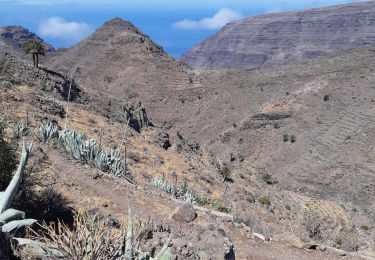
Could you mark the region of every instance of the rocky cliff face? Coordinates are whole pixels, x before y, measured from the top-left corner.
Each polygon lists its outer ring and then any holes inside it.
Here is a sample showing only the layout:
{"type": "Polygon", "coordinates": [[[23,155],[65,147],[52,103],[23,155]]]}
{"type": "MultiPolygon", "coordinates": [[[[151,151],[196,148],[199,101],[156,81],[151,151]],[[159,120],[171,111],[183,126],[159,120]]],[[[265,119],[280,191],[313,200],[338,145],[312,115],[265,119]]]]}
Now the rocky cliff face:
{"type": "Polygon", "coordinates": [[[300,11],[264,15],[248,18],[228,24],[220,31],[194,47],[181,57],[181,61],[196,69],[217,69],[228,68],[232,69],[266,67],[284,64],[294,61],[299,61],[339,50],[362,46],[375,43],[375,1],[366,2],[300,11]]]}
{"type": "Polygon", "coordinates": [[[55,51],[53,47],[49,44],[45,43],[41,38],[34,33],[21,26],[4,26],[0,28],[0,50],[12,53],[23,58],[25,57],[22,48],[25,42],[29,40],[34,39],[43,42],[47,53],[51,53],[55,51]]]}

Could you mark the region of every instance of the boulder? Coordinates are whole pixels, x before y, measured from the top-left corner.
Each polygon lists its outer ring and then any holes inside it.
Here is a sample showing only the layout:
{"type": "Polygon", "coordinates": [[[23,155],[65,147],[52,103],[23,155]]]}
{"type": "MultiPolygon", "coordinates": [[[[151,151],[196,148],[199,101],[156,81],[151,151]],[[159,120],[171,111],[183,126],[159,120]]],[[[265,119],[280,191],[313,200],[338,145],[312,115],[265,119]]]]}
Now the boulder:
{"type": "Polygon", "coordinates": [[[172,219],[178,222],[187,223],[188,223],[196,219],[197,215],[197,214],[193,206],[189,204],[183,204],[185,205],[181,205],[176,208],[172,215],[172,219]]]}

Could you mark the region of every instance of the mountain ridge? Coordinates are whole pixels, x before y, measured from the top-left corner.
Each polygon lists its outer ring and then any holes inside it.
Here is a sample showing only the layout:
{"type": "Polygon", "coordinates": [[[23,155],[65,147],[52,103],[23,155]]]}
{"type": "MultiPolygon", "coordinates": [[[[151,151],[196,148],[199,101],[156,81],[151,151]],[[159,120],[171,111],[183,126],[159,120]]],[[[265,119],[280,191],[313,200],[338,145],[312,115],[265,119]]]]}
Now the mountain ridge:
{"type": "Polygon", "coordinates": [[[25,42],[32,39],[42,42],[45,48],[47,54],[54,53],[55,51],[54,47],[46,42],[40,37],[36,34],[21,26],[17,25],[10,26],[0,26],[0,47],[2,51],[6,51],[16,55],[22,58],[26,58],[26,53],[25,55],[22,48],[25,42]]]}
{"type": "Polygon", "coordinates": [[[195,69],[231,69],[269,67],[286,64],[295,61],[299,61],[344,49],[362,46],[368,44],[375,43],[375,32],[374,28],[375,20],[375,2],[370,1],[320,8],[308,9],[300,11],[283,12],[250,17],[227,24],[218,32],[191,48],[188,52],[179,59],[195,69]]]}

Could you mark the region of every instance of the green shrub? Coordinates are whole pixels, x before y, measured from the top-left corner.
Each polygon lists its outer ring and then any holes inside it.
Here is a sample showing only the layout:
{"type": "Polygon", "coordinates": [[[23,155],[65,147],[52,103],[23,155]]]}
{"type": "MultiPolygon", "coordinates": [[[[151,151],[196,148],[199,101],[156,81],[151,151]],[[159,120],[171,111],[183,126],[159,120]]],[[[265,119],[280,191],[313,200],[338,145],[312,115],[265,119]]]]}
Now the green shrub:
{"type": "Polygon", "coordinates": [[[296,142],[296,136],[294,135],[290,135],[289,139],[290,137],[290,142],[292,143],[296,142]]]}
{"type": "Polygon", "coordinates": [[[283,142],[288,142],[289,140],[289,136],[286,134],[284,134],[283,137],[283,142]]]}
{"type": "Polygon", "coordinates": [[[224,181],[228,181],[231,180],[231,171],[229,167],[226,165],[222,165],[224,166],[220,167],[219,173],[222,177],[223,175],[224,181]]]}
{"type": "Polygon", "coordinates": [[[211,200],[210,203],[216,210],[224,213],[229,213],[230,211],[230,210],[222,200],[211,200]]]}
{"type": "Polygon", "coordinates": [[[278,121],[274,121],[273,124],[273,128],[275,129],[279,129],[280,127],[280,125],[278,121]]]}
{"type": "Polygon", "coordinates": [[[270,205],[271,203],[269,198],[268,195],[262,194],[264,195],[259,196],[257,199],[258,202],[263,205],[270,205]]]}
{"type": "Polygon", "coordinates": [[[211,203],[211,199],[207,197],[203,196],[197,196],[196,198],[196,202],[198,206],[202,206],[209,205],[211,203]]]}
{"type": "Polygon", "coordinates": [[[365,231],[369,230],[369,226],[366,224],[364,224],[360,226],[361,229],[365,231]]]}
{"type": "Polygon", "coordinates": [[[229,207],[226,206],[225,202],[224,202],[221,200],[217,200],[211,199],[207,197],[203,196],[200,196],[196,197],[196,204],[199,206],[211,205],[216,210],[224,213],[228,213],[231,211],[229,207]]]}

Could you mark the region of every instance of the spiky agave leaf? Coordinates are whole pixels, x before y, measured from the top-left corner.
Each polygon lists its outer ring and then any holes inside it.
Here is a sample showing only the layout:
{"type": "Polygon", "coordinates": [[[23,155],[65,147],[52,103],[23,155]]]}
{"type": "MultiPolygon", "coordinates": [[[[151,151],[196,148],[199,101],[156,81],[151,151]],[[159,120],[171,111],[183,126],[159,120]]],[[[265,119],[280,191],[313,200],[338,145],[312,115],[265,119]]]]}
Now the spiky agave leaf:
{"type": "Polygon", "coordinates": [[[6,223],[7,223],[14,220],[24,219],[25,217],[25,213],[22,211],[17,210],[13,209],[8,209],[1,213],[0,216],[0,224],[3,225],[6,223]]]}
{"type": "Polygon", "coordinates": [[[26,226],[29,226],[38,221],[34,219],[23,219],[21,220],[14,220],[7,223],[2,226],[1,229],[2,232],[11,233],[13,233],[17,231],[17,230],[26,226]]]}
{"type": "Polygon", "coordinates": [[[71,129],[64,129],[54,134],[54,129],[50,128],[54,125],[50,122],[41,126],[40,127],[38,133],[43,140],[47,140],[51,138],[58,138],[59,142],[66,152],[68,152],[74,159],[87,162],[92,162],[99,170],[110,173],[116,176],[126,178],[130,182],[132,182],[132,177],[127,170],[124,159],[123,160],[119,151],[115,150],[106,151],[98,147],[96,141],[92,139],[87,139],[86,136],[71,129]]]}
{"type": "Polygon", "coordinates": [[[58,138],[59,132],[58,125],[53,123],[50,121],[45,124],[40,124],[37,130],[37,134],[39,137],[44,143],[51,139],[56,138],[58,138]]]}
{"type": "Polygon", "coordinates": [[[27,149],[25,142],[23,142],[21,158],[18,168],[16,172],[4,193],[2,194],[0,200],[0,213],[2,213],[9,208],[18,189],[20,183],[24,175],[26,165],[29,157],[31,153],[32,145],[32,143],[27,149]]]}
{"type": "Polygon", "coordinates": [[[173,257],[170,246],[169,245],[172,239],[173,233],[171,232],[168,238],[168,239],[158,254],[155,258],[155,259],[160,260],[172,260],[173,258],[173,257]]]}

